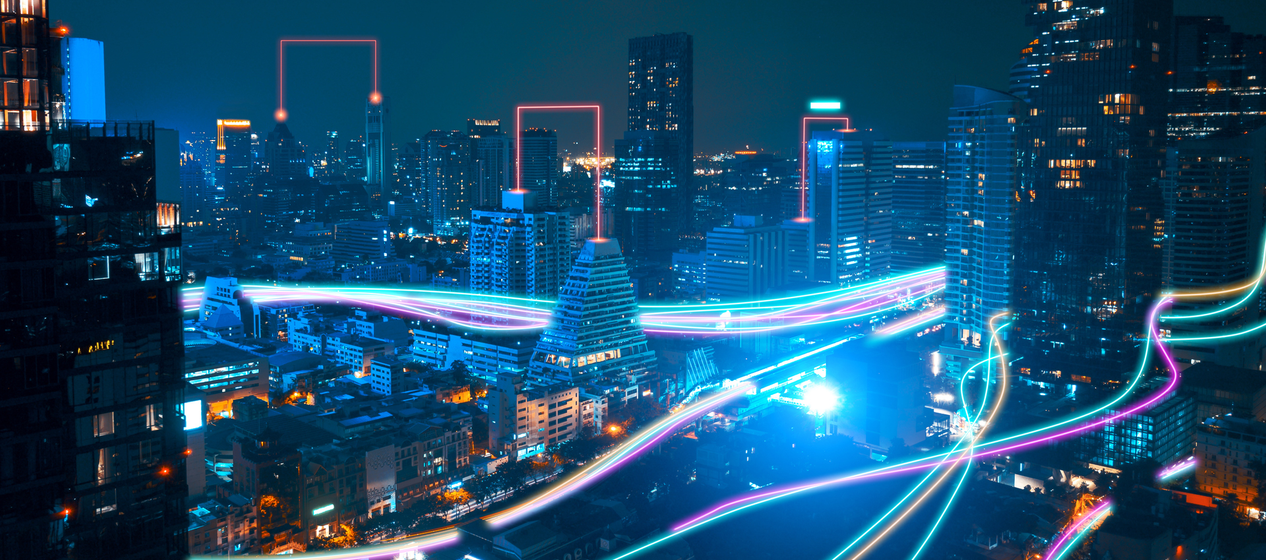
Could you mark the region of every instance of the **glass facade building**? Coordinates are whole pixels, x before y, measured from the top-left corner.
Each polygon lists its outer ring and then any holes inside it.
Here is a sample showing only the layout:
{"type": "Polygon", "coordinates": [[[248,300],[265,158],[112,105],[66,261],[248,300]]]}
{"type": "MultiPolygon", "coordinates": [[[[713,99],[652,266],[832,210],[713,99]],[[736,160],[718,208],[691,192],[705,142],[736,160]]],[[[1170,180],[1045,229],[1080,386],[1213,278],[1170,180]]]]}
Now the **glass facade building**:
{"type": "Polygon", "coordinates": [[[891,267],[894,274],[911,272],[941,264],[944,260],[946,221],[946,144],[942,142],[893,142],[892,248],[891,267]]]}
{"type": "Polygon", "coordinates": [[[184,456],[182,311],[179,290],[182,280],[179,206],[156,202],[153,123],[77,123],[55,120],[48,132],[0,131],[0,220],[5,226],[0,234],[0,358],[5,374],[0,376],[0,543],[7,558],[63,558],[72,551],[75,558],[179,558],[184,556],[186,518],[184,456]]]}
{"type": "Polygon", "coordinates": [[[683,192],[693,193],[691,182],[694,168],[693,157],[693,36],[682,32],[629,39],[628,96],[628,131],[660,131],[669,133],[675,137],[674,155],[671,164],[683,192]]]}
{"type": "Polygon", "coordinates": [[[623,138],[614,140],[614,160],[609,175],[614,184],[613,202],[616,212],[615,236],[622,241],[631,261],[641,263],[650,260],[668,262],[677,247],[677,236],[684,217],[690,215],[690,198],[683,196],[682,179],[673,163],[679,148],[679,135],[655,131],[631,131],[625,133],[623,138]]]}
{"type": "Polygon", "coordinates": [[[1015,200],[1018,176],[1018,129],[1027,111],[1023,102],[1008,94],[984,88],[960,85],[954,87],[954,99],[949,118],[949,140],[946,145],[947,191],[945,211],[946,231],[944,258],[947,269],[945,298],[947,331],[942,348],[949,374],[958,375],[969,366],[963,362],[978,360],[989,340],[988,320],[995,314],[1010,309],[1015,200]]]}
{"type": "Polygon", "coordinates": [[[808,151],[808,214],[810,218],[808,243],[813,255],[810,280],[845,286],[888,277],[891,267],[893,172],[892,142],[871,131],[822,131],[813,133],[808,151]]]}
{"type": "Polygon", "coordinates": [[[1029,117],[1021,131],[1021,161],[1016,223],[1013,351],[1026,357],[1019,373],[1053,381],[1073,374],[1092,384],[1117,382],[1133,368],[1149,307],[1160,286],[1164,227],[1163,204],[1159,182],[1164,159],[1166,90],[1172,3],[1143,0],[1102,0],[1090,3],[1030,2],[1026,19],[1038,38],[1024,57],[1038,70],[1028,87],[1029,117]]]}

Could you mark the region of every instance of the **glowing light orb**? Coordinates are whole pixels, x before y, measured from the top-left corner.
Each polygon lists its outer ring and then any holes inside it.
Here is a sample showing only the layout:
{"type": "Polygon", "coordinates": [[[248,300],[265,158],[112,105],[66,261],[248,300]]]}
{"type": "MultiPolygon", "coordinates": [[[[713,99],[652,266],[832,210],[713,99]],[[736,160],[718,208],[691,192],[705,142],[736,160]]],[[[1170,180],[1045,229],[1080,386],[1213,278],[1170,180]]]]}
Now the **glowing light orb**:
{"type": "Polygon", "coordinates": [[[814,384],[805,390],[803,399],[812,414],[820,416],[826,413],[834,410],[838,407],[840,398],[837,392],[832,388],[828,386],[819,384],[814,384]]]}
{"type": "Polygon", "coordinates": [[[382,97],[380,93],[375,91],[369,95],[369,102],[376,105],[381,103],[382,97]]]}
{"type": "Polygon", "coordinates": [[[285,122],[289,116],[287,112],[284,108],[280,108],[276,110],[274,115],[276,122],[285,122]]]}

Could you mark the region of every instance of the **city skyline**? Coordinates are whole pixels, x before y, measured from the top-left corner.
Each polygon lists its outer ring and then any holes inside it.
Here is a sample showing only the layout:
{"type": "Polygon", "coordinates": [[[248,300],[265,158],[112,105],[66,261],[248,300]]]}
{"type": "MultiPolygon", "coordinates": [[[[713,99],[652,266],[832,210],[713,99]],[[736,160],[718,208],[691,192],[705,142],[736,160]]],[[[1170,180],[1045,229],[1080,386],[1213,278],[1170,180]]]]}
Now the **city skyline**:
{"type": "MultiPolygon", "coordinates": [[[[943,117],[954,85],[963,84],[1007,90],[1007,72],[1031,37],[1023,26],[1023,3],[1007,0],[936,7],[895,2],[849,8],[817,2],[777,8],[768,5],[696,4],[685,8],[664,2],[638,6],[559,4],[548,10],[527,10],[509,2],[481,10],[451,6],[432,8],[400,4],[328,18],[334,3],[307,2],[300,13],[287,4],[206,5],[178,18],[162,2],[142,2],[127,12],[108,4],[72,0],[57,5],[72,35],[105,42],[107,108],[110,119],[145,120],[184,132],[212,130],[215,118],[247,119],[270,131],[277,102],[277,42],[284,38],[379,38],[382,95],[392,98],[388,141],[402,146],[432,130],[462,130],[466,119],[510,119],[516,104],[531,102],[599,102],[613,115],[623,115],[627,99],[624,74],[628,38],[686,31],[696,42],[696,152],[713,153],[752,147],[785,154],[796,146],[796,121],[814,97],[839,98],[860,127],[877,129],[894,141],[936,141],[944,138],[943,117]],[[211,49],[198,46],[234,29],[234,40],[211,49]],[[534,26],[559,35],[551,41],[531,31],[534,26]],[[144,46],[156,41],[173,47],[155,50],[144,46]],[[752,79],[778,87],[752,89],[752,79]],[[471,64],[483,70],[463,75],[471,64]],[[447,23],[426,27],[428,19],[447,23]],[[897,28],[880,24],[903,20],[897,28]]],[[[371,76],[369,46],[290,45],[286,50],[288,123],[300,142],[315,147],[327,129],[360,135],[371,76]],[[322,77],[332,63],[345,71],[338,81],[322,77]]],[[[1235,31],[1266,34],[1266,17],[1241,2],[1178,0],[1176,15],[1224,15],[1235,31]]],[[[585,115],[537,115],[525,125],[560,129],[560,148],[593,145],[585,115]]],[[[612,118],[604,126],[605,150],[624,130],[623,118],[612,118]]]]}

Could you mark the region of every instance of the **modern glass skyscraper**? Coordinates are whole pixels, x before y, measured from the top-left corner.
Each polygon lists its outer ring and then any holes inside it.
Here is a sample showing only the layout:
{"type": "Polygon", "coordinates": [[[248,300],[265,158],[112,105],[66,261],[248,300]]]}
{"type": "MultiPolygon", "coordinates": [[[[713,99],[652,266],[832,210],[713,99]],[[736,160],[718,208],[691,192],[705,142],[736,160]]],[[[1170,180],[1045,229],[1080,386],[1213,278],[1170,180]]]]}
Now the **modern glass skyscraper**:
{"type": "Polygon", "coordinates": [[[893,142],[893,205],[892,272],[898,274],[922,269],[943,263],[945,246],[946,148],[945,142],[893,142]]]}
{"type": "Polygon", "coordinates": [[[1174,21],[1173,70],[1170,85],[1169,126],[1168,133],[1172,139],[1196,139],[1219,133],[1240,134],[1266,125],[1266,96],[1262,91],[1266,86],[1266,36],[1232,32],[1221,17],[1199,16],[1177,16],[1174,21]]]}
{"type": "MultiPolygon", "coordinates": [[[[1263,258],[1263,181],[1266,175],[1266,129],[1247,134],[1177,142],[1168,149],[1166,174],[1163,182],[1166,198],[1166,234],[1164,269],[1165,290],[1206,291],[1217,286],[1238,285],[1256,276],[1263,258]]],[[[1230,293],[1220,300],[1201,301],[1198,305],[1176,302],[1173,309],[1176,314],[1194,314],[1215,305],[1231,307],[1230,313],[1209,316],[1200,322],[1185,321],[1166,326],[1178,337],[1185,334],[1235,331],[1256,323],[1261,314],[1261,290],[1244,300],[1242,293],[1230,293]]],[[[1194,343],[1174,343],[1175,358],[1184,361],[1214,362],[1221,365],[1257,370],[1262,361],[1262,339],[1260,335],[1194,343]]]]}
{"type": "Polygon", "coordinates": [[[63,70],[61,78],[61,90],[64,102],[64,118],[68,120],[89,121],[106,121],[104,48],[101,41],[76,37],[64,37],[59,40],[61,65],[63,70]]]}
{"type": "Polygon", "coordinates": [[[947,330],[941,351],[946,358],[947,372],[956,377],[980,357],[989,341],[988,321],[991,316],[1010,309],[1015,201],[1018,183],[1018,128],[1027,115],[1027,107],[1017,98],[991,89],[955,85],[949,120],[949,139],[945,150],[947,190],[944,212],[946,227],[944,258],[947,269],[945,300],[947,310],[945,324],[947,330]]]}
{"type": "Polygon", "coordinates": [[[629,39],[628,131],[660,131],[672,133],[676,138],[675,156],[672,165],[678,178],[680,191],[692,194],[693,162],[693,36],[682,32],[629,39]]]}
{"type": "Polygon", "coordinates": [[[808,213],[811,218],[808,242],[813,259],[810,281],[847,286],[889,276],[891,254],[893,169],[892,142],[871,131],[821,131],[813,133],[808,150],[808,213]]]}
{"type": "Polygon", "coordinates": [[[30,96],[6,107],[0,131],[0,297],[0,503],[0,539],[6,558],[175,559],[186,557],[185,427],[201,420],[200,412],[184,417],[180,238],[179,205],[157,203],[154,123],[72,123],[50,119],[47,89],[52,73],[44,2],[0,2],[0,22],[4,28],[29,30],[6,38],[5,50],[23,41],[27,50],[10,51],[31,62],[13,69],[29,83],[30,96]]]}
{"type": "Polygon", "coordinates": [[[539,339],[530,367],[533,378],[540,386],[562,381],[574,385],[592,381],[614,384],[622,390],[624,400],[639,398],[639,388],[647,384],[656,362],[655,352],[649,348],[640,323],[638,307],[618,241],[611,239],[589,239],[584,245],[560,291],[551,322],[539,339]]]}
{"type": "Polygon", "coordinates": [[[1172,0],[1101,0],[1092,3],[1031,2],[1027,21],[1039,39],[1028,56],[1041,70],[1029,84],[1029,118],[1021,130],[1022,162],[1016,225],[1013,351],[1025,357],[1020,374],[1068,382],[1070,374],[1095,384],[1119,380],[1133,368],[1148,309],[1160,286],[1164,227],[1163,204],[1159,182],[1165,143],[1165,108],[1172,0]]]}
{"type": "Polygon", "coordinates": [[[375,212],[379,212],[384,205],[383,192],[387,185],[387,158],[388,146],[386,142],[385,120],[387,100],[375,94],[367,101],[365,154],[366,188],[369,194],[371,206],[375,212]]]}
{"type": "Polygon", "coordinates": [[[253,164],[251,124],[249,120],[235,119],[217,119],[215,185],[209,203],[216,231],[230,234],[235,242],[239,241],[242,227],[241,212],[249,198],[253,164]]]}
{"type": "Polygon", "coordinates": [[[501,131],[500,120],[485,120],[469,119],[467,130],[471,143],[471,200],[473,208],[492,208],[501,204],[501,192],[513,189],[513,139],[501,131]]]}
{"type": "Polygon", "coordinates": [[[468,174],[470,170],[470,139],[461,131],[431,131],[425,135],[423,141],[425,152],[425,173],[427,190],[430,197],[431,223],[434,232],[446,235],[454,235],[466,230],[471,210],[469,195],[468,174]]]}
{"type": "Polygon", "coordinates": [[[523,144],[519,148],[521,189],[535,192],[537,196],[537,203],[544,207],[555,207],[558,200],[557,176],[558,172],[558,154],[557,131],[548,129],[529,128],[522,130],[519,141],[523,144]]]}
{"type": "Polygon", "coordinates": [[[677,246],[677,237],[683,217],[688,216],[692,200],[683,194],[678,169],[673,162],[678,152],[680,136],[665,132],[641,130],[630,130],[614,143],[614,160],[608,176],[614,183],[613,201],[615,209],[615,236],[622,240],[631,261],[638,263],[656,260],[668,263],[677,246]]]}

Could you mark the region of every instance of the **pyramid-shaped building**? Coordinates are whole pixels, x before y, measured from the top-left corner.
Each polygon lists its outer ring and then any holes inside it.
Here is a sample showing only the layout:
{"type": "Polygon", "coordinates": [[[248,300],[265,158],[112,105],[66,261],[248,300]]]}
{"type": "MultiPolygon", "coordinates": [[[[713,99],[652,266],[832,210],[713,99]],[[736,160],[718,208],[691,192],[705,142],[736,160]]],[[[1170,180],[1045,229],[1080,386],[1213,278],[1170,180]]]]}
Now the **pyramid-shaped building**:
{"type": "Polygon", "coordinates": [[[640,392],[648,389],[656,363],[655,352],[649,348],[640,323],[639,311],[629,275],[618,242],[613,239],[590,239],[585,243],[559,292],[550,325],[542,334],[535,349],[530,368],[532,376],[537,384],[563,382],[575,385],[593,384],[614,385],[624,392],[624,400],[636,398],[640,392]]]}

